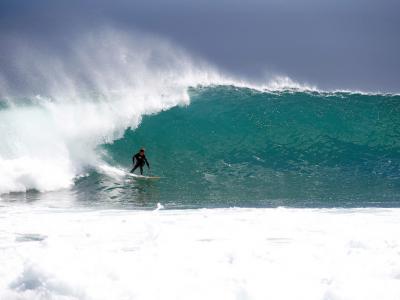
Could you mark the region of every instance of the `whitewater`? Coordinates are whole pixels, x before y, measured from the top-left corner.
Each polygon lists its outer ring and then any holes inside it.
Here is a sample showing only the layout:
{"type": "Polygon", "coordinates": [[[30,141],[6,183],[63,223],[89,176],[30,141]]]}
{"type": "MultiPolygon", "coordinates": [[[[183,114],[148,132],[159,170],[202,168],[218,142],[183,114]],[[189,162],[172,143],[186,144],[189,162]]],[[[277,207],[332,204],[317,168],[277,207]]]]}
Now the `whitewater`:
{"type": "Polygon", "coordinates": [[[399,278],[400,274],[399,252],[400,248],[400,211],[392,209],[315,210],[305,209],[224,209],[132,211],[126,210],[81,210],[73,211],[24,208],[25,209],[6,208],[1,211],[1,246],[0,299],[231,299],[379,299],[397,299],[400,294],[399,278]]]}
{"type": "Polygon", "coordinates": [[[0,299],[315,299],[400,299],[400,118],[400,95],[354,91],[321,91],[311,84],[298,83],[283,75],[254,82],[229,75],[160,37],[138,33],[129,35],[107,27],[95,32],[82,34],[57,50],[45,45],[33,46],[13,36],[7,43],[9,52],[0,72],[0,299]],[[146,147],[153,174],[162,177],[158,182],[139,181],[125,174],[131,168],[131,156],[141,147],[146,147]]]}

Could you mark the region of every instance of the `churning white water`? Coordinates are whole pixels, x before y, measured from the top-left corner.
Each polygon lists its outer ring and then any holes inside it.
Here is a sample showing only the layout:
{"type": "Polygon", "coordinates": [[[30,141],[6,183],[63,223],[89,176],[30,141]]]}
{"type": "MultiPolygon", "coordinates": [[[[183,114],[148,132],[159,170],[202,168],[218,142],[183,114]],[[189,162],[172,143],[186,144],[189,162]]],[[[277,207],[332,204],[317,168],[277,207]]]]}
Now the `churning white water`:
{"type": "Polygon", "coordinates": [[[0,211],[0,299],[196,299],[298,299],[353,300],[400,299],[400,209],[262,209],[162,210],[160,205],[156,211],[102,211],[55,209],[9,206],[0,211]]]}

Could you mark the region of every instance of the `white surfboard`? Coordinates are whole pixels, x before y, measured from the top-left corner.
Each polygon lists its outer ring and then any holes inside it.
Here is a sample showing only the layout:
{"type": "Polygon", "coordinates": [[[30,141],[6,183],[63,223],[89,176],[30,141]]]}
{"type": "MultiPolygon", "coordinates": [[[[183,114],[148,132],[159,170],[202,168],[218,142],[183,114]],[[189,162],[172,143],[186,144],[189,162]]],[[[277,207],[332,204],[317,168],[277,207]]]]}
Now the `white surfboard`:
{"type": "Polygon", "coordinates": [[[134,178],[134,179],[145,180],[157,180],[161,178],[162,177],[156,176],[150,176],[138,175],[131,173],[127,173],[127,175],[134,178]]]}

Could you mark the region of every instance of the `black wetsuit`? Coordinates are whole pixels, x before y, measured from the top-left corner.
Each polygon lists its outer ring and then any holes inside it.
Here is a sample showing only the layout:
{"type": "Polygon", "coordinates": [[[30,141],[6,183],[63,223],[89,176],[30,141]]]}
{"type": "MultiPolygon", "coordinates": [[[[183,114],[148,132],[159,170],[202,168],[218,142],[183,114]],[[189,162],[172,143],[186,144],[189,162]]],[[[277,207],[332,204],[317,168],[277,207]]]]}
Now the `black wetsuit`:
{"type": "Polygon", "coordinates": [[[140,170],[140,173],[143,174],[143,167],[145,163],[149,168],[150,168],[149,164],[144,154],[142,156],[139,152],[132,157],[132,161],[134,166],[132,170],[129,172],[133,173],[139,166],[140,170]],[[136,159],[136,163],[135,165],[135,161],[136,159]]]}

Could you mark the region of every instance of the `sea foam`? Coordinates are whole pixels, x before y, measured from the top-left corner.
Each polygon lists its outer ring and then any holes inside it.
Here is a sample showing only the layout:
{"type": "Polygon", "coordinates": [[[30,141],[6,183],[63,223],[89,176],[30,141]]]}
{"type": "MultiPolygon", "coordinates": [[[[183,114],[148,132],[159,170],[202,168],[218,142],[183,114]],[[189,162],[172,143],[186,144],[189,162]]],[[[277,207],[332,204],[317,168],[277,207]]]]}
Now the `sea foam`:
{"type": "Polygon", "coordinates": [[[9,300],[16,299],[246,299],[287,299],[330,300],[349,299],[356,300],[397,299],[400,294],[400,262],[398,254],[400,250],[400,209],[284,209],[241,209],[129,211],[94,211],[34,209],[8,208],[2,209],[8,218],[0,218],[0,265],[0,298],[9,300]]]}

